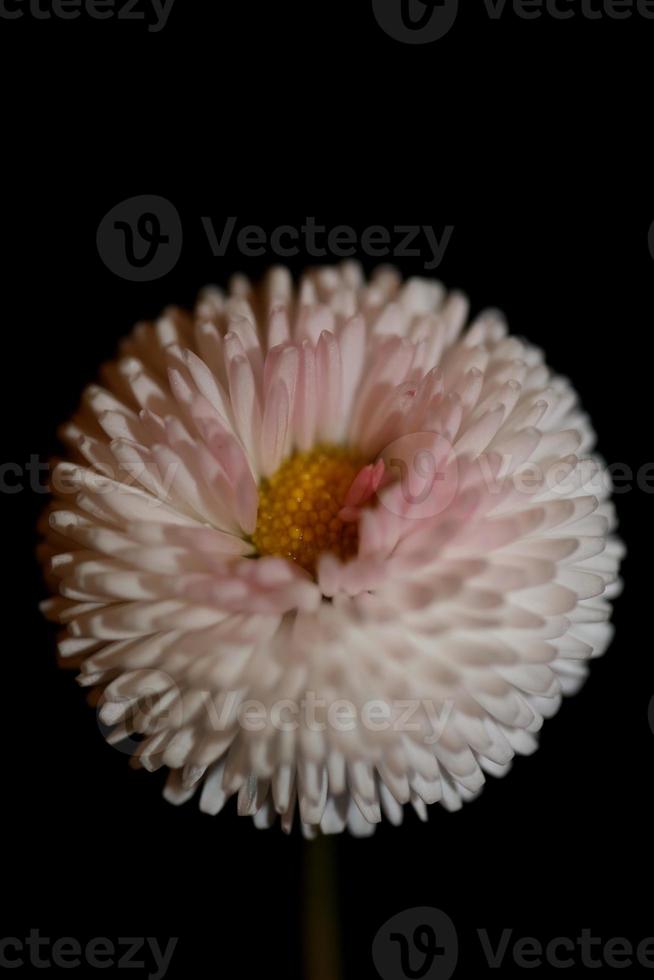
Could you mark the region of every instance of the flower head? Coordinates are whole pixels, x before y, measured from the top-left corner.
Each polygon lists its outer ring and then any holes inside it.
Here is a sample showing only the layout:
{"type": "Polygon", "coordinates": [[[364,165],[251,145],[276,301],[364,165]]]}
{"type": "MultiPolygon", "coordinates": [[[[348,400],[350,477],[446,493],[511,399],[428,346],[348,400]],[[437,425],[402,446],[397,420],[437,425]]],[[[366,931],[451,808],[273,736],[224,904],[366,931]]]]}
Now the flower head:
{"type": "Polygon", "coordinates": [[[236,793],[239,811],[266,827],[279,815],[287,831],[297,808],[304,831],[370,833],[383,814],[398,824],[407,802],[424,818],[427,804],[438,801],[451,811],[480,792],[486,774],[503,775],[515,754],[534,751],[538,728],[583,681],[589,659],[602,653],[610,637],[608,600],[616,593],[620,546],[610,534],[614,521],[606,481],[592,450],[594,435],[568,381],[550,374],[539,349],[508,335],[500,314],[484,312],[466,330],[467,302],[435,282],[415,278],[403,283],[393,270],[381,269],[366,283],[357,265],[308,272],[295,290],[287,270],[275,268],[257,289],[239,277],[227,293],[205,289],[193,315],[171,308],[154,324],[138,324],[97,385],[87,388],[78,415],[62,430],[71,454],[53,473],[54,494],[42,552],[56,596],[44,604],[47,614],[64,626],[59,653],[81,667],[80,682],[101,691],[100,716],[115,743],[129,742],[143,768],[170,767],[165,796],[178,804],[199,791],[200,809],[214,814],[236,793]]]}

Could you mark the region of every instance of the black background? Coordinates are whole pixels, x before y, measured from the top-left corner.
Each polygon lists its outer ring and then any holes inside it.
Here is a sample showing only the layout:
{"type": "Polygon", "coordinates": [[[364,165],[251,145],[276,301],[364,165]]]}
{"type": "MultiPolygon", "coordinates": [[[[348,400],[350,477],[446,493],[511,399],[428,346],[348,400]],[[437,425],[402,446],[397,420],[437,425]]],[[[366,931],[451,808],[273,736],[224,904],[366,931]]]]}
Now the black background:
{"type": "MultiPolygon", "coordinates": [[[[511,328],[544,348],[553,367],[572,378],[594,422],[604,459],[638,469],[652,460],[650,346],[654,261],[647,244],[654,200],[636,181],[643,158],[636,148],[649,116],[635,101],[646,77],[654,23],[519,22],[510,15],[492,24],[471,4],[448,37],[424,48],[396,44],[379,30],[367,4],[221,6],[210,16],[203,6],[178,0],[165,31],[153,36],[137,23],[0,21],[5,122],[4,208],[3,459],[21,464],[56,450],[56,426],[73,412],[81,390],[133,323],[172,303],[188,305],[206,282],[225,284],[233,270],[257,276],[270,260],[247,258],[231,248],[223,260],[212,257],[199,217],[210,214],[218,226],[230,215],[268,230],[313,216],[322,224],[455,226],[438,278],[469,293],[474,312],[490,304],[506,311],[511,328]],[[111,274],[97,254],[94,235],[106,211],[135,194],[163,194],[177,207],[185,230],[182,257],[173,271],[155,283],[131,284],[111,274]]],[[[320,962],[302,954],[307,846],[300,836],[257,831],[230,808],[216,819],[200,814],[194,801],[176,810],[161,799],[162,774],[134,773],[125,756],[103,744],[94,715],[71,675],[55,666],[54,633],[36,611],[43,590],[34,559],[35,522],[46,498],[27,490],[2,497],[5,535],[4,683],[3,888],[0,934],[24,937],[31,927],[48,936],[180,936],[168,976],[320,977],[320,962]]],[[[426,826],[408,814],[404,828],[381,825],[372,840],[336,839],[332,851],[338,874],[343,968],[346,979],[375,977],[370,951],[374,934],[391,914],[416,905],[436,906],[453,918],[461,942],[460,970],[485,975],[474,930],[513,928],[516,936],[577,936],[585,926],[602,938],[654,936],[650,897],[652,745],[647,709],[652,695],[649,546],[654,497],[637,487],[617,496],[621,533],[630,548],[623,570],[627,589],[615,606],[616,639],[580,694],[545,725],[537,755],[517,762],[506,780],[489,782],[480,798],[453,816],[434,806],[426,826]]],[[[422,261],[397,259],[404,274],[422,274],[422,261]]]]}

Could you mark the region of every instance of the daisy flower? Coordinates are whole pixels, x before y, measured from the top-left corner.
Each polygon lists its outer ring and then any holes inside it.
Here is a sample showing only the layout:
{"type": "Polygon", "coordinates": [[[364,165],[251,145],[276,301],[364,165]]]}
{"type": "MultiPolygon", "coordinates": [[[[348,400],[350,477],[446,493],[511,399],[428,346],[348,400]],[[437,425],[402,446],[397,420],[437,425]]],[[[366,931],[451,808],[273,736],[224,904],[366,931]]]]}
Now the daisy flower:
{"type": "Polygon", "coordinates": [[[170,308],[154,323],[138,324],[62,432],[70,456],[54,468],[42,555],[54,596],[44,603],[45,614],[62,625],[60,657],[80,668],[79,683],[93,689],[110,742],[130,748],[139,767],[169,769],[164,796],[177,804],[197,794],[201,810],[216,815],[233,794],[240,813],[265,828],[279,816],[287,832],[297,811],[304,832],[370,834],[383,815],[398,825],[407,803],[424,819],[428,803],[455,810],[479,793],[487,775],[504,775],[516,754],[533,753],[541,725],[584,680],[589,659],[603,653],[610,638],[609,601],[616,593],[620,546],[611,534],[614,521],[607,480],[592,451],[594,434],[568,381],[551,373],[540,350],[508,333],[501,314],[486,311],[467,327],[468,301],[431,280],[409,279],[382,267],[367,281],[356,264],[310,270],[295,288],[288,270],[275,267],[258,287],[237,276],[226,293],[206,288],[192,314],[170,308]]]}

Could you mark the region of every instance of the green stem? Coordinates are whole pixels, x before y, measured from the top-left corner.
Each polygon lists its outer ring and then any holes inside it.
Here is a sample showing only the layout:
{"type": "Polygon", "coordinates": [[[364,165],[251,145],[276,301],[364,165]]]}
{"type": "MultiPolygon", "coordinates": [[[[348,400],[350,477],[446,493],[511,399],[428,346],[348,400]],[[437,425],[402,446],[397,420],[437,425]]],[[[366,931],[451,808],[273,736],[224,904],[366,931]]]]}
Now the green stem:
{"type": "Polygon", "coordinates": [[[309,980],[341,980],[339,921],[336,864],[336,849],[333,837],[321,836],[312,841],[306,841],[304,845],[304,945],[305,977],[309,980]]]}

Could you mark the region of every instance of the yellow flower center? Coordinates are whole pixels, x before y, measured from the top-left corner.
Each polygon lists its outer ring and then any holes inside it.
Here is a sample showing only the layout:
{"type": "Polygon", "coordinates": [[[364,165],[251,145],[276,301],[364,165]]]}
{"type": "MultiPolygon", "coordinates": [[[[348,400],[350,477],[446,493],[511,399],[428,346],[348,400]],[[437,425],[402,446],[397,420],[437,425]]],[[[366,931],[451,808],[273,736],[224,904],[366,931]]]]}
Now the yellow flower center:
{"type": "Polygon", "coordinates": [[[333,552],[343,560],[353,556],[358,547],[358,527],[356,521],[343,522],[338,516],[353,480],[366,461],[358,454],[344,447],[322,446],[307,452],[297,452],[287,459],[271,477],[262,479],[259,489],[259,502],[256,527],[252,539],[260,555],[275,555],[289,558],[310,572],[314,571],[318,556],[323,552],[333,552]]]}

